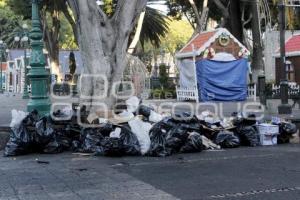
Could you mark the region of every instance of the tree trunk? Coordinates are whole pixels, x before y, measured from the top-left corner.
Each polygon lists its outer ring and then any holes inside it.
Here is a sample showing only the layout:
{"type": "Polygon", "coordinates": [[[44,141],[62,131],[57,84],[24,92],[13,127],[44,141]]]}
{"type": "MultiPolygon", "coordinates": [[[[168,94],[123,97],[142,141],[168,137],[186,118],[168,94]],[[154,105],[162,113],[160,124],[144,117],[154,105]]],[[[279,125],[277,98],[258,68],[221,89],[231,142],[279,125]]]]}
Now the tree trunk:
{"type": "Polygon", "coordinates": [[[255,83],[257,80],[257,76],[262,73],[265,73],[263,72],[264,68],[263,53],[263,45],[261,36],[261,32],[259,7],[258,4],[253,2],[251,5],[251,9],[253,17],[252,20],[251,24],[252,28],[253,46],[252,66],[253,72],[253,79],[255,83]]]}
{"type": "Polygon", "coordinates": [[[45,45],[47,50],[48,50],[48,54],[50,61],[51,73],[57,75],[57,81],[60,82],[63,78],[59,68],[59,35],[60,27],[59,10],[54,8],[51,12],[52,27],[50,29],[48,26],[46,18],[46,12],[42,12],[41,15],[41,22],[43,26],[44,34],[45,45]]]}
{"type": "MultiPolygon", "coordinates": [[[[147,0],[133,0],[127,1],[123,0],[119,0],[114,15],[110,18],[107,17],[101,9],[97,6],[95,1],[85,0],[69,0],[69,3],[76,18],[78,41],[83,61],[84,69],[81,80],[81,93],[82,101],[88,103],[88,107],[91,109],[97,109],[97,103],[104,103],[107,107],[108,111],[112,109],[116,101],[116,96],[113,95],[114,90],[117,83],[120,82],[122,75],[127,63],[127,51],[129,35],[134,27],[141,12],[146,6],[147,0]],[[100,77],[105,77],[105,81],[100,77]],[[104,95],[104,98],[99,97],[104,95]]],[[[96,112],[96,110],[89,110],[92,112],[96,112]]]]}
{"type": "Polygon", "coordinates": [[[240,1],[241,0],[230,0],[230,29],[229,29],[232,34],[242,43],[243,43],[243,29],[241,19],[240,1]]]}

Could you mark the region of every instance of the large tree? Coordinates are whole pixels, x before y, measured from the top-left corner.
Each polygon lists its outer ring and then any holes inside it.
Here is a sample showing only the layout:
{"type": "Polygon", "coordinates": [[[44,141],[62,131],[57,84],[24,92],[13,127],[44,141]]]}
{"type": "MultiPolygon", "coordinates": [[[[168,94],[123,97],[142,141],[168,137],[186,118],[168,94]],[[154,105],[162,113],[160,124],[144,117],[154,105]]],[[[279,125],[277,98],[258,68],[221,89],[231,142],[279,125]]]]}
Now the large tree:
{"type": "MultiPolygon", "coordinates": [[[[105,91],[103,102],[110,108],[114,105],[116,98],[112,95],[115,84],[121,80],[122,74],[127,63],[127,48],[130,35],[134,28],[141,12],[145,9],[148,0],[119,0],[116,2],[116,6],[112,14],[107,15],[102,8],[97,5],[95,1],[87,0],[68,0],[68,3],[72,11],[74,18],[73,24],[76,24],[76,33],[78,42],[83,59],[85,74],[92,75],[100,75],[106,77],[108,84],[107,83],[108,88],[104,88],[104,82],[94,77],[86,79],[82,79],[81,86],[81,92],[90,97],[102,96],[105,91]]],[[[88,98],[89,102],[93,103],[92,98],[88,98]]]]}

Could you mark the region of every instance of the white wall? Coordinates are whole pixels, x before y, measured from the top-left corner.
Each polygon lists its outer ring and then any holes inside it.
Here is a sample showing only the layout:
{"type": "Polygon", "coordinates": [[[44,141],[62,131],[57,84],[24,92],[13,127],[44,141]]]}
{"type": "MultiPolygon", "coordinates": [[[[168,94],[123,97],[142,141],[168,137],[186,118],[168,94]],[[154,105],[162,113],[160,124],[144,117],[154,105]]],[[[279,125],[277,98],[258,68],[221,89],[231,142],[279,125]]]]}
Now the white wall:
{"type": "MultiPolygon", "coordinates": [[[[279,31],[270,31],[266,32],[264,40],[265,49],[264,53],[265,59],[265,70],[266,80],[269,82],[274,81],[276,76],[275,71],[275,57],[273,56],[279,48],[280,46],[280,42],[279,31]]],[[[292,31],[286,31],[286,40],[287,40],[294,34],[298,34],[300,33],[299,29],[298,31],[290,32],[292,31]]]]}

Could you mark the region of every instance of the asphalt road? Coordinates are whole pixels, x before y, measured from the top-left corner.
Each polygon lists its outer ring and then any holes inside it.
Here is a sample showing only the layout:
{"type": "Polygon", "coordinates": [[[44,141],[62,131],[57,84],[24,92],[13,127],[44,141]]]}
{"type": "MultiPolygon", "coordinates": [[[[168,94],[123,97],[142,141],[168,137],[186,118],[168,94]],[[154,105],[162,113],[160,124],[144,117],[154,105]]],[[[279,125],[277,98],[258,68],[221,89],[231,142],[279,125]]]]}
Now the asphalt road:
{"type": "Polygon", "coordinates": [[[209,151],[193,154],[180,154],[164,158],[142,157],[131,157],[113,158],[75,155],[70,153],[54,155],[31,155],[12,158],[0,157],[0,199],[36,199],[40,200],[47,199],[82,199],[86,200],[113,199],[184,199],[188,200],[213,199],[219,199],[248,200],[252,199],[269,200],[299,199],[300,191],[300,145],[280,145],[272,147],[239,148],[220,151],[209,151]],[[49,164],[37,164],[36,159],[49,162],[49,164]]]}

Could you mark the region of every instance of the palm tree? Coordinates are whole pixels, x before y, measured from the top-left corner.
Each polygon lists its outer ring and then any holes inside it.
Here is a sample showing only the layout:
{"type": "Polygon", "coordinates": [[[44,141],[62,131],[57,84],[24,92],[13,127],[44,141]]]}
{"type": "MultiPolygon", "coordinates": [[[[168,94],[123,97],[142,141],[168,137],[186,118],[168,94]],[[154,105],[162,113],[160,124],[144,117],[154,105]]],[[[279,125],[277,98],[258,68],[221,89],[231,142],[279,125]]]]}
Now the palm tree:
{"type": "Polygon", "coordinates": [[[161,40],[160,38],[165,36],[168,32],[169,28],[168,29],[169,22],[168,24],[169,18],[160,11],[157,10],[148,6],[146,8],[145,18],[143,23],[143,27],[141,31],[140,41],[142,45],[143,46],[146,41],[150,41],[154,46],[158,47],[160,44],[161,40]]]}
{"type": "Polygon", "coordinates": [[[151,7],[151,6],[156,5],[162,5],[166,3],[163,1],[157,1],[153,0],[148,2],[148,4],[144,12],[142,12],[139,18],[138,24],[136,28],[134,33],[131,38],[131,43],[130,43],[128,52],[132,54],[138,42],[140,42],[142,47],[144,47],[144,43],[148,41],[154,46],[157,47],[159,46],[161,42],[161,38],[165,36],[168,32],[169,28],[168,29],[169,22],[168,24],[169,19],[167,16],[160,11],[156,9],[151,7]]]}
{"type": "Polygon", "coordinates": [[[0,39],[4,41],[7,45],[9,49],[10,48],[14,47],[14,38],[18,27],[21,28],[21,24],[22,18],[13,14],[10,10],[8,10],[4,7],[0,7],[0,16],[2,16],[0,19],[0,39]]]}

